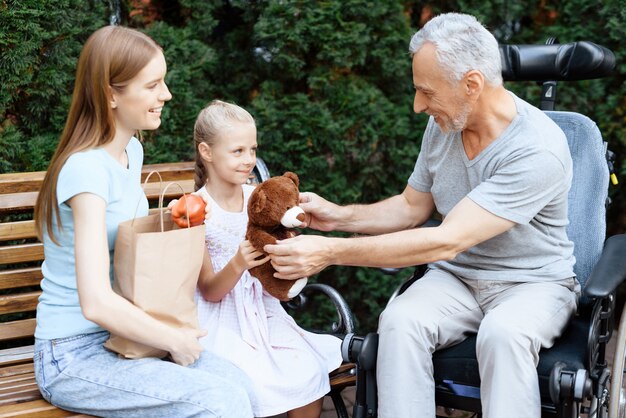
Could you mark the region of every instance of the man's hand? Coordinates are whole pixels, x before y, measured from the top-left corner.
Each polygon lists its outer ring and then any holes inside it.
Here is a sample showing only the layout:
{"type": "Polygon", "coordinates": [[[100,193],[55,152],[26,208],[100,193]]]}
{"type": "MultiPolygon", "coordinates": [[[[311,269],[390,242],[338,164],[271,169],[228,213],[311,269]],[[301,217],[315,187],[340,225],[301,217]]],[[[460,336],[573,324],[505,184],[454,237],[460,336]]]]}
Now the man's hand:
{"type": "Polygon", "coordinates": [[[301,227],[302,229],[307,227],[321,231],[333,231],[336,227],[336,223],[341,207],[328,201],[316,194],[311,192],[300,193],[299,200],[299,206],[305,211],[305,220],[301,227]]]}
{"type": "Polygon", "coordinates": [[[282,279],[295,280],[304,277],[308,277],[321,271],[332,263],[332,251],[329,244],[331,239],[322,236],[314,235],[300,235],[293,238],[277,241],[276,245],[266,245],[264,249],[270,256],[272,265],[276,270],[275,277],[282,279]]]}

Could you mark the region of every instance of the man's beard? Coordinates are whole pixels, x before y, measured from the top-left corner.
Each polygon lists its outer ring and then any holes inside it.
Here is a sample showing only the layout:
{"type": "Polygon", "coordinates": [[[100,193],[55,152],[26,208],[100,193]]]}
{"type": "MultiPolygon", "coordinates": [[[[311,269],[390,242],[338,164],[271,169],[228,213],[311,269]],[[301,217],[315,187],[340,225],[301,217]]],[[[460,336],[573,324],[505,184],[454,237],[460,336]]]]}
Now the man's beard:
{"type": "Polygon", "coordinates": [[[459,109],[455,116],[454,116],[449,120],[444,120],[440,126],[441,130],[445,133],[452,133],[461,132],[465,128],[469,115],[471,111],[471,105],[457,98],[455,103],[459,109]]]}

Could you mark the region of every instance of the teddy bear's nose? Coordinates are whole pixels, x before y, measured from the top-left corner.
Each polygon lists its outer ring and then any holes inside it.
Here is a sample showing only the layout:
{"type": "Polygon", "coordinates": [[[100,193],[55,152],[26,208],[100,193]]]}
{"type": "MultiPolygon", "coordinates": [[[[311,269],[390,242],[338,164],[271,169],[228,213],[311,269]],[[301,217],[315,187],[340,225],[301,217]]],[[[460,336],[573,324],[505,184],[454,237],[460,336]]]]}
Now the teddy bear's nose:
{"type": "Polygon", "coordinates": [[[300,207],[296,206],[286,211],[281,220],[281,224],[286,227],[289,228],[299,227],[305,219],[304,215],[304,211],[300,207]]]}

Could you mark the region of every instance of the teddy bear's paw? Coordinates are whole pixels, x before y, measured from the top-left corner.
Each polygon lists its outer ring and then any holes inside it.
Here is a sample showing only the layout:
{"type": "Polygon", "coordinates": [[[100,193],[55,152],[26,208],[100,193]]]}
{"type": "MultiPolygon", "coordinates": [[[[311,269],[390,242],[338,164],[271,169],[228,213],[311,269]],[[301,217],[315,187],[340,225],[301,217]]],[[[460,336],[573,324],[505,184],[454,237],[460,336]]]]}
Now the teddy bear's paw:
{"type": "Polygon", "coordinates": [[[302,278],[297,280],[296,280],[293,285],[290,289],[288,293],[288,297],[291,299],[298,295],[307,283],[308,279],[306,278],[302,278]]]}

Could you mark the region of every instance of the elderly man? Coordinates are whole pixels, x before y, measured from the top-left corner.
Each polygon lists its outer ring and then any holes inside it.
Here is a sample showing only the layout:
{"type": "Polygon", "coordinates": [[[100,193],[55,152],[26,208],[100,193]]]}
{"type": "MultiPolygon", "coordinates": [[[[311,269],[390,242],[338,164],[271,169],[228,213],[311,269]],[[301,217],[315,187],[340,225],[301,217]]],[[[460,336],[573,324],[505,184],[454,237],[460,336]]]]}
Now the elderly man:
{"type": "Polygon", "coordinates": [[[379,383],[379,417],[384,418],[434,417],[435,412],[432,352],[462,341],[469,333],[476,333],[483,413],[486,418],[540,417],[540,400],[536,368],[540,348],[552,346],[576,308],[580,288],[573,272],[573,245],[566,235],[568,193],[572,176],[572,164],[564,133],[542,112],[503,88],[498,41],[472,16],[450,13],[432,19],[410,39],[416,112],[430,115],[415,168],[403,193],[372,205],[338,206],[310,192],[300,196],[309,227],[324,231],[337,230],[368,234],[364,237],[340,238],[304,235],[266,247],[281,279],[311,276],[329,265],[400,267],[430,263],[427,273],[387,307],[380,317],[377,376],[379,383]],[[435,210],[444,217],[440,227],[419,228],[435,210]]]}

